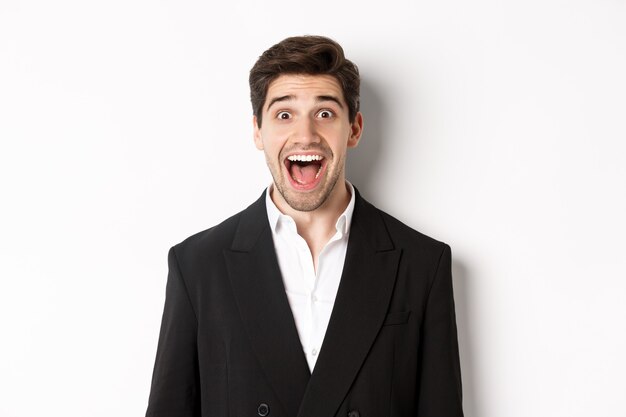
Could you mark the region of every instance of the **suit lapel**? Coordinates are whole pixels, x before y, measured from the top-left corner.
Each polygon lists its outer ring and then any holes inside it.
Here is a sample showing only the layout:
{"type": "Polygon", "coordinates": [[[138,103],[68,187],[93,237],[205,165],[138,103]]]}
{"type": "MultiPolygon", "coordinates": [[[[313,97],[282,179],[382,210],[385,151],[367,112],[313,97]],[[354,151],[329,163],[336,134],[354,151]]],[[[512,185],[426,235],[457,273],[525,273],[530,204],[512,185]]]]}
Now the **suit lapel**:
{"type": "Polygon", "coordinates": [[[286,415],[295,416],[300,404],[310,377],[309,371],[285,291],[275,252],[265,206],[265,193],[260,199],[243,212],[231,248],[224,253],[233,290],[241,317],[255,353],[266,376],[285,410],[286,415]]]}
{"type": "Polygon", "coordinates": [[[343,273],[334,306],[321,351],[298,412],[298,417],[321,416],[333,416],[347,393],[368,353],[384,321],[395,283],[400,254],[400,250],[394,248],[379,212],[372,206],[363,200],[357,192],[357,197],[343,273]]]}

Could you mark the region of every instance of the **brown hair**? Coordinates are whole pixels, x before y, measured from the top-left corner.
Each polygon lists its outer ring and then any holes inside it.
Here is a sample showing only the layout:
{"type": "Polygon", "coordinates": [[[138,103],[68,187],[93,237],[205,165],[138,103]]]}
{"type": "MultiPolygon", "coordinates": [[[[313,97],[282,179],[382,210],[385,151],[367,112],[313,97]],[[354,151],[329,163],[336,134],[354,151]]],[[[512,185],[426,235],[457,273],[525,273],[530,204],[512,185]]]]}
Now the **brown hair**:
{"type": "Polygon", "coordinates": [[[360,80],[358,69],[356,65],[345,58],[343,49],[338,43],[326,37],[320,36],[299,36],[287,38],[265,51],[259,58],[251,70],[249,78],[250,92],[253,111],[260,128],[262,120],[262,111],[270,83],[281,75],[287,74],[328,75],[335,77],[341,86],[349,112],[349,121],[353,123],[360,106],[360,100],[359,96],[360,80]]]}

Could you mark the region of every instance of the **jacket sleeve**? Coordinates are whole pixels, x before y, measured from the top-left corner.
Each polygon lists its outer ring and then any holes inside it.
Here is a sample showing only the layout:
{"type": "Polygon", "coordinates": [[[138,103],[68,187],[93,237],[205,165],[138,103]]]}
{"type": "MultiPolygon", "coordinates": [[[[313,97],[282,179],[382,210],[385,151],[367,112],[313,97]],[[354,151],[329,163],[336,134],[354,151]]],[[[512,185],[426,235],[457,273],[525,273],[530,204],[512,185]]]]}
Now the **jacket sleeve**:
{"type": "Polygon", "coordinates": [[[462,417],[462,392],[460,366],[452,283],[450,246],[445,245],[434,277],[428,297],[421,334],[420,363],[421,374],[419,375],[418,396],[418,417],[462,417]]]}
{"type": "Polygon", "coordinates": [[[197,346],[197,318],[178,264],[175,248],[171,248],[168,257],[169,271],[166,290],[166,297],[149,400],[146,417],[200,417],[199,376],[197,346]]]}

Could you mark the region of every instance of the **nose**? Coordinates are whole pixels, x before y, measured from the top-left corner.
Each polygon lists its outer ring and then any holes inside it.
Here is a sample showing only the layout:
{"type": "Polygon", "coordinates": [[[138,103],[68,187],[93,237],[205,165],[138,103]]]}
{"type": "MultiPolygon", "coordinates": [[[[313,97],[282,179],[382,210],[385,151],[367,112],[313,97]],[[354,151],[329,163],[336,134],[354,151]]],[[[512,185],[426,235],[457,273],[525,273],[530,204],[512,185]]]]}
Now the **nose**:
{"type": "Polygon", "coordinates": [[[314,122],[309,118],[301,118],[295,125],[293,137],[294,142],[304,145],[307,145],[320,142],[320,137],[318,133],[314,122]]]}

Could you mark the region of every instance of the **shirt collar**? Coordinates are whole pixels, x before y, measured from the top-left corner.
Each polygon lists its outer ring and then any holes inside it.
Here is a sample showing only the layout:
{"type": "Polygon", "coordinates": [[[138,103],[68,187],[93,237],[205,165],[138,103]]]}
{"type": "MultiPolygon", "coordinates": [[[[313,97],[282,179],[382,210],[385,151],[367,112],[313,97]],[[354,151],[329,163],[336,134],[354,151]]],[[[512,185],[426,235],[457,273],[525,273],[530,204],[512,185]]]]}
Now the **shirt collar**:
{"type": "MultiPolygon", "coordinates": [[[[280,224],[285,222],[295,224],[294,220],[289,216],[282,213],[273,202],[270,196],[273,185],[267,187],[265,200],[268,219],[273,233],[276,233],[280,224]]],[[[346,208],[336,221],[335,227],[338,233],[342,235],[347,235],[349,232],[355,205],[355,193],[354,188],[349,181],[345,181],[347,187],[351,197],[349,202],[346,208]]],[[[295,227],[293,229],[295,232],[295,227]]]]}

